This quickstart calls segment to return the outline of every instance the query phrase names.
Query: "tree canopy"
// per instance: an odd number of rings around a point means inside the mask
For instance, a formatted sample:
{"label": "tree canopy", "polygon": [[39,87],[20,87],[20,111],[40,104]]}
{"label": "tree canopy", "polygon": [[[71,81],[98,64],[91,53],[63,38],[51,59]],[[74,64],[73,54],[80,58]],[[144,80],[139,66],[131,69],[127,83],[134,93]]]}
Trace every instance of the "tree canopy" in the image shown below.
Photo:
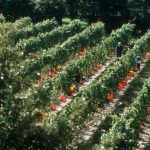
{"label": "tree canopy", "polygon": [[28,16],[32,18],[34,22],[40,21],[44,19],[51,18],[55,17],[61,25],[62,21],[63,16],[64,17],[68,17],[72,19],[76,18],[80,18],[85,19],[90,23],[92,22],[96,22],[97,20],[101,20],[106,23],[106,27],[110,28],[111,29],[118,26],[123,23],[125,22],[132,21],[137,24],[138,29],[143,29],[142,25],[143,26],[147,28],[143,28],[146,29],[150,26],[150,20],[148,19],[150,16],[150,1],[148,0],[0,0],[0,13],[3,13],[7,20],[11,20],[11,21],[19,18],[20,17]]}

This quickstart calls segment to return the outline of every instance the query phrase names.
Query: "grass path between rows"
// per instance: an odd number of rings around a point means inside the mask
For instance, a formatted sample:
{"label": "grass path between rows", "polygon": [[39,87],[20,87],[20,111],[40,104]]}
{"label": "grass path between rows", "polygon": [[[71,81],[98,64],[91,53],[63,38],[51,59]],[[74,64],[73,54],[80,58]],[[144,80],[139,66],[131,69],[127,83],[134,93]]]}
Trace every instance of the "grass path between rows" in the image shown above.
{"label": "grass path between rows", "polygon": [[147,115],[146,119],[147,117],[147,122],[146,122],[142,125],[141,126],[142,132],[139,133],[139,139],[135,142],[137,143],[133,146],[132,150],[150,150],[150,115]]}

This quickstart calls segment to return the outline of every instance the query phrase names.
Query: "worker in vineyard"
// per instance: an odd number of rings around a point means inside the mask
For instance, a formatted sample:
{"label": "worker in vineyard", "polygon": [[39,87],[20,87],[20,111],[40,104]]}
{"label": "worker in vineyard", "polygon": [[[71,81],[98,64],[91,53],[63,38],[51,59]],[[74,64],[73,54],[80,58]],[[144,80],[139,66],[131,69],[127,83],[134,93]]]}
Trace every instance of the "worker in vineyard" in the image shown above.
{"label": "worker in vineyard", "polygon": [[124,49],[122,44],[120,43],[122,42],[118,42],[118,44],[116,48],[117,57],[121,57],[123,52],[123,48]]}
{"label": "worker in vineyard", "polygon": [[75,77],[76,89],[77,92],[79,92],[79,86],[81,78],[80,72],[78,71],[77,70]]}
{"label": "worker in vineyard", "polygon": [[137,69],[138,70],[140,70],[141,62],[141,57],[139,53],[136,59]]}

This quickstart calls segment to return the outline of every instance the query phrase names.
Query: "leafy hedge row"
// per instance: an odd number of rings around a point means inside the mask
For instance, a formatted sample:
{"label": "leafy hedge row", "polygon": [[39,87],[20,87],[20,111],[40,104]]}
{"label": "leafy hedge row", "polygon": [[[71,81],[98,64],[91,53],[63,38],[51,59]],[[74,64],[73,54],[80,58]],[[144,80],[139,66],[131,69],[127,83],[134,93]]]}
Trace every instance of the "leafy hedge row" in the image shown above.
{"label": "leafy hedge row", "polygon": [[[20,28],[24,29],[31,25],[32,23],[32,21],[30,17],[24,17],[19,19],[18,19],[13,23],[16,28],[17,31],[21,30],[20,29]],[[8,23],[7,21],[6,23]],[[10,29],[11,31],[11,28]]]}
{"label": "leafy hedge row", "polygon": [[[107,70],[98,81],[93,82],[93,84],[85,89],[79,96],[75,98],[73,102],[65,108],[65,110],[60,112],[56,115],[52,114],[50,114],[48,118],[45,119],[44,126],[45,130],[50,134],[50,138],[54,139],[57,134],[57,140],[60,142],[55,144],[49,143],[54,147],[59,145],[59,147],[60,147],[70,142],[75,133],[80,131],[84,122],[89,115],[90,114],[95,111],[99,102],[103,103],[107,101],[107,96],[109,92],[114,90],[117,86],[117,85],[127,74],[135,63],[135,59],[136,55],[140,52],[142,53],[148,50],[149,50],[150,46],[149,44],[150,40],[150,32],[149,32],[139,40],[137,40],[136,44],[132,50],[130,50],[115,63],[111,66]],[[139,49],[144,46],[147,49]],[[63,129],[63,133],[59,131]],[[53,132],[51,131],[55,131],[55,133]],[[62,139],[66,139],[65,141]]]}
{"label": "leafy hedge row", "polygon": [[131,147],[135,142],[138,137],[138,136],[140,125],[141,120],[146,117],[147,113],[146,107],[147,109],[148,104],[150,104],[150,78],[149,78],[143,87],[142,91],[140,93],[132,105],[124,111],[120,118],[113,126],[109,132],[105,134],[101,137],[101,144],[98,145],[93,148],[93,150],[112,149],[110,150],[116,149],[120,149],[120,147],[124,147],[124,149],[130,149]]}
{"label": "leafy hedge row", "polygon": [[[61,74],[57,77],[59,78],[52,82],[54,83],[55,89],[57,89],[57,91],[60,91],[60,89],[63,91],[68,91],[70,84],[75,82],[74,76],[75,76],[78,69],[80,73],[82,78],[84,77],[85,78],[88,76],[91,71],[96,65],[105,61],[108,55],[115,51],[115,50],[117,43],[119,40],[123,42],[124,44],[128,42],[131,36],[134,26],[135,25],[127,24],[125,25],[123,25],[122,28],[119,29],[112,33],[109,38],[106,38],[102,43],[95,47],[94,47],[88,51],[86,51],[84,56],[83,57],[79,57],[76,59],[70,62],[65,69],[65,71],[60,73]],[[58,85],[58,89],[57,87]]]}
{"label": "leafy hedge row", "polygon": [[24,75],[33,73],[33,71],[38,71],[43,67],[48,64],[51,66],[48,68],[52,69],[56,67],[56,66],[64,63],[69,60],[69,56],[74,55],[83,48],[88,45],[99,43],[100,39],[104,34],[104,24],[100,22],[95,24],[94,24],[84,30],[80,33],[76,34],[75,36],[71,37],[66,41],[62,44],[47,50],[47,52],[42,54],[44,55],[35,59],[30,60],[25,66],[27,67],[22,71]]}
{"label": "leafy hedge row", "polygon": [[[43,87],[48,87],[43,85],[47,85],[47,81],[48,83],[52,83],[48,85],[53,87],[53,91],[57,92],[58,94],[64,91],[68,92],[70,84],[75,82],[74,76],[75,76],[77,71],[79,71],[81,75],[82,79],[83,77],[87,77],[89,74],[91,69],[96,66],[97,63],[102,63],[107,57],[110,53],[114,51],[117,43],[120,40],[125,43],[129,41],[131,35],[134,27],[134,25],[130,24],[125,24],[119,29],[115,31],[117,32],[111,32],[113,33],[100,44],[95,47],[92,48],[85,52],[85,55],[82,57],[76,57],[78,58],[74,60],[69,63],[66,67],[64,71],[60,72],[56,78],[50,78],[50,76],[47,80],[43,82],[41,86],[38,87],[38,92],[40,96],[39,98],[45,100],[49,93],[50,95],[51,91],[48,90],[51,88],[47,88],[47,89],[41,96],[40,94],[41,92],[39,91],[43,91]],[[45,97],[44,95],[45,92]],[[106,48],[107,46],[107,50]]]}
{"label": "leafy hedge row", "polygon": [[[101,23],[97,23],[89,27],[79,34],[75,35],[75,36],[70,38],[60,46],[57,47],[57,51],[59,54],[59,50],[61,53],[61,50],[66,51],[68,51],[68,56],[69,58],[69,53],[76,53],[73,51],[78,51],[86,46],[91,43],[98,43],[101,37],[103,36],[104,32],[104,27],[103,23],[99,22]],[[42,85],[41,83],[39,88],[35,88],[35,87],[30,88],[30,91],[23,92],[22,94],[19,94],[19,97],[28,97],[28,99],[36,99],[36,101],[39,101],[38,105],[44,104],[45,106],[46,100],[45,102],[38,99],[38,97],[46,97],[46,99],[49,99],[52,94],[50,94],[52,91],[52,82],[50,81],[45,82],[47,83],[43,82]],[[65,63],[65,58],[60,54],[61,60],[55,61],[57,62],[53,61],[52,63],[60,63],[57,61],[59,61],[64,60]],[[33,68],[29,71],[33,72],[34,70]],[[69,52],[69,47],[73,48],[72,49],[71,48]],[[41,67],[39,66],[36,68],[38,69]],[[25,69],[27,69],[27,64]],[[28,76],[29,76],[29,74],[25,74]],[[40,62],[39,65],[41,65]],[[86,42],[83,42],[84,41]],[[62,46],[63,45],[65,46]],[[26,96],[27,95],[29,96]]]}
{"label": "leafy hedge row", "polygon": [[[15,23],[9,22],[4,22],[0,23],[0,38],[1,48],[5,43],[7,46],[7,47],[11,45],[12,47],[14,44],[14,37],[17,31],[21,28],[23,29],[29,26],[30,24],[31,26],[31,18],[27,17],[26,17],[19,19],[14,22]],[[6,42],[3,42],[4,41]]]}
{"label": "leafy hedge row", "polygon": [[30,53],[32,53],[36,51],[38,51],[49,48],[60,42],[64,41],[65,40],[69,37],[77,33],[82,31],[85,27],[82,22],[78,20],[73,20],[69,25],[65,25],[57,28],[53,30],[50,32],[42,33],[40,34],[36,37],[32,37],[28,39],[23,40],[18,43],[17,44],[15,48],[17,50],[24,53],[24,57],[25,56]]}
{"label": "leafy hedge row", "polygon": [[19,40],[26,39],[30,37],[38,35],[40,33],[49,32],[53,29],[59,26],[58,25],[58,24],[56,20],[54,19],[50,19],[52,20],[47,19],[47,20],[42,21],[44,22],[40,22],[34,25],[35,24],[29,24],[31,25],[24,27],[26,28],[22,28],[18,30],[17,29],[14,39],[15,43],[19,41]]}
{"label": "leafy hedge row", "polygon": [[13,31],[16,31],[20,29],[20,28],[24,28],[23,29],[30,25],[31,25],[31,18],[27,17],[23,17],[25,18],[21,18],[15,21],[14,23],[10,22],[4,22],[0,23],[0,37],[5,36],[6,39],[6,37],[9,38],[9,36],[13,37],[14,39],[14,35],[17,33]]}

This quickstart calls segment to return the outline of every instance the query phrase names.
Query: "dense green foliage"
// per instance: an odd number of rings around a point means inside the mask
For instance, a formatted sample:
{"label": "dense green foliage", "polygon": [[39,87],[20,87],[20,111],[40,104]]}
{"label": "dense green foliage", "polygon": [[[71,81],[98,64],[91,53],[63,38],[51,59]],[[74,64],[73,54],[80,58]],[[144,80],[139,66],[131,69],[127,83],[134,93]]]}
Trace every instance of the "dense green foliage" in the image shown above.
{"label": "dense green foliage", "polygon": [[[9,0],[0,0],[0,13],[4,14],[8,20],[14,20],[20,17],[25,16],[29,16],[35,21],[41,21],[41,20],[55,17],[59,23],[62,23],[62,19],[64,16],[68,16],[73,19],[78,18],[80,18],[87,19],[90,23],[99,20],[101,20],[106,23],[106,25],[107,29],[111,29],[121,24],[132,20],[133,23],[136,23],[138,28],[145,31],[150,26],[150,22],[148,18],[150,17],[150,1],[148,0],[121,0],[123,1],[115,0],[61,0]],[[142,26],[146,26],[143,29]]]}
{"label": "dense green foliage", "polygon": [[33,36],[36,36],[40,33],[50,32],[52,30],[57,27],[58,27],[58,24],[56,20],[54,19],[50,19],[52,20],[46,19],[48,20],[45,20],[36,24],[31,24],[25,28],[22,28],[16,31],[14,38],[15,43],[19,41],[19,39],[24,40],[22,39],[26,39]]}
{"label": "dense green foliage", "polygon": [[[71,36],[72,36],[77,33],[83,30],[85,27],[82,22],[81,22],[77,20],[73,20],[69,25],[65,25],[57,28],[51,31],[49,27],[48,32],[44,33],[44,31],[40,34],[36,35],[38,36],[31,37],[25,40],[22,40],[16,44],[15,49],[16,50],[22,52],[24,52],[24,56],[29,55],[27,54],[42,50],[46,49],[50,48],[49,49],[55,45],[60,42],[60,43],[62,42]],[[29,32],[25,32],[27,36],[27,34]],[[56,24],[55,26],[57,27]]]}
{"label": "dense green foliage", "polygon": [[[78,69],[82,79],[89,78],[94,67],[104,62],[110,54],[114,53],[118,40],[124,44],[128,44],[135,26],[129,23],[124,25],[124,23],[131,21],[136,23],[136,28],[146,31],[150,24],[148,19],[150,10],[149,9],[150,2],[147,0],[124,0],[120,1],[110,0],[37,0],[0,0],[0,99],[0,149],[11,150],[32,150],[41,149],[48,150],[65,149],[67,144],[72,140],[74,135],[81,129],[89,115],[93,113],[100,103],[107,103],[107,96],[109,92],[114,90],[119,82],[126,76],[135,63],[135,58],[139,52],[142,54],[150,49],[150,31],[135,43],[134,49],[129,49],[127,53],[106,69],[100,78],[96,80],[90,85],[85,88],[81,93],[74,97],[72,103],[67,105],[64,110],[54,114],[50,109],[50,104],[60,104],[58,97],[63,94],[65,95],[69,93],[69,88],[71,84],[76,82],[74,76]],[[40,111],[50,113],[44,120],[38,127],[38,114]],[[117,28],[119,25],[119,29],[113,30],[110,36],[106,37],[105,27],[109,30]],[[52,70],[58,71],[55,77],[50,76]],[[62,19],[64,16],[72,18],[64,20]],[[85,21],[77,20],[73,18],[79,18]],[[105,21],[106,27],[103,22],[98,20]],[[83,50],[84,54],[80,55]],[[120,141],[120,135],[118,138]]]}
{"label": "dense green foliage", "polygon": [[56,45],[56,47],[49,48],[43,56],[44,57],[34,58],[31,60],[33,61],[27,62],[25,70],[28,73],[32,73],[32,71],[38,71],[43,67],[48,64],[49,64],[49,69],[53,69],[54,68],[58,65],[65,63],[69,58],[69,56],[74,55],[86,46],[91,44],[92,45],[98,43],[100,39],[104,34],[104,24],[100,22],[97,23],[92,25],[81,32],[70,38],[61,44]]}
{"label": "dense green foliage", "polygon": [[[114,51],[117,43],[119,39],[125,43],[127,43],[129,40],[133,30],[134,26],[135,25],[127,24],[125,25],[123,25],[123,27],[117,30],[110,35],[109,38],[107,38],[99,44],[85,52],[85,56],[83,57],[78,57],[72,61],[69,62],[66,67],[63,71],[59,73],[59,76],[57,76],[54,78],[50,78],[50,77],[39,86],[38,91],[44,91],[42,98],[40,95],[40,100],[45,99],[44,93],[49,95],[52,91],[49,90],[51,86],[52,90],[53,88],[53,93],[60,93],[65,91],[67,93],[69,90],[69,85],[70,87],[71,83],[75,83],[75,81],[74,77],[78,69],[81,75],[81,78],[85,77],[87,78],[90,73],[91,69],[95,67],[97,63],[101,63],[105,61],[107,56]],[[44,90],[43,87],[47,87],[48,88]],[[47,83],[47,81],[49,84],[49,89]],[[106,52],[106,48],[107,46],[107,50]]]}
{"label": "dense green foliage", "polygon": [[[46,123],[44,125],[45,129],[48,130],[51,135],[55,138],[55,136],[58,135],[57,139],[60,139],[61,143],[58,143],[59,145],[62,144],[61,146],[68,142],[75,133],[80,131],[84,122],[89,115],[93,112],[94,112],[97,107],[97,105],[99,102],[103,103],[107,102],[107,98],[106,98],[109,92],[114,90],[117,86],[120,81],[124,78],[131,69],[135,63],[134,59],[137,54],[140,50],[141,48],[141,53],[148,50],[149,46],[150,36],[149,37],[150,32],[147,32],[147,34],[137,41],[133,49],[131,50],[129,49],[127,53],[123,56],[120,59],[107,69],[107,71],[96,81],[95,81],[88,87],[79,95],[78,95],[70,105],[66,107],[64,111],[61,112],[57,115],[53,114],[49,115],[48,119],[46,119]],[[60,126],[63,126],[63,134],[60,130]],[[53,134],[55,133],[51,132],[55,130],[56,132],[54,136]],[[64,138],[66,137],[65,143],[62,139]]]}
{"label": "dense green foliage", "polygon": [[[18,20],[14,23],[2,23],[0,24],[1,28],[0,33],[0,62],[0,98],[1,96],[0,105],[0,135],[1,139],[0,144],[1,149],[10,149],[15,146],[16,141],[15,140],[19,135],[23,137],[25,135],[22,135],[20,131],[21,131],[22,126],[24,129],[29,128],[29,122],[31,122],[30,117],[25,117],[24,113],[27,107],[28,108],[28,112],[30,112],[30,107],[23,106],[23,102],[22,99],[20,99],[14,96],[14,92],[15,93],[20,89],[21,85],[21,79],[17,74],[14,69],[15,69],[17,55],[14,52],[9,46],[13,46],[13,39],[11,39],[13,32],[11,32],[20,28],[23,28],[27,26],[31,23],[29,18],[24,18],[20,20]],[[17,141],[21,144],[20,140]],[[14,148],[17,149],[17,147]]]}
{"label": "dense green foliage", "polygon": [[150,102],[150,96],[149,98],[150,92],[150,78],[149,78],[144,85],[142,90],[131,106],[125,110],[121,116],[114,124],[112,128],[108,133],[104,134],[101,138],[101,144],[94,147],[93,150],[101,150],[106,149],[110,150],[117,149],[115,150],[124,149],[130,149],[130,146],[132,146],[138,137],[138,136],[140,125],[141,120],[147,116],[147,106],[149,106]]}

